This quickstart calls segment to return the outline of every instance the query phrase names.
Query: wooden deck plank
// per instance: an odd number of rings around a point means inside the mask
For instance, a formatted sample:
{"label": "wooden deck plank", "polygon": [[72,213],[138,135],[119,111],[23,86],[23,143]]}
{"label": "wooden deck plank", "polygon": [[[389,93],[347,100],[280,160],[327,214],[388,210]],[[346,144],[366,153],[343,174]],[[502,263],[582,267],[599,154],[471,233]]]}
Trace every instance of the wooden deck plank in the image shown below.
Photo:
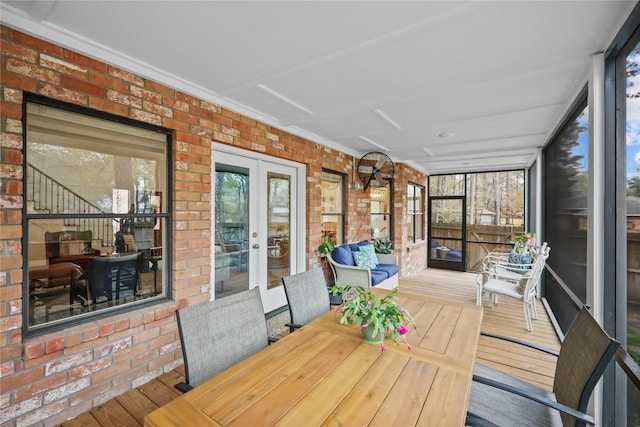
{"label": "wooden deck plank", "polygon": [[60,425],[63,427],[101,427],[101,425],[95,417],[89,412],[85,412],[70,420],[64,422]]}
{"label": "wooden deck plank", "polygon": [[[173,370],[132,391],[130,396],[135,396],[136,401],[129,401],[125,396],[114,399],[101,406],[59,425],[66,427],[87,426],[139,425],[144,418],[153,408],[162,406],[182,394],[173,387],[177,383],[184,380],[184,365]],[[481,336],[476,358],[477,362],[548,389],[552,389],[555,366],[555,358],[493,339]],[[527,332],[525,325],[522,303],[514,299],[502,297],[493,308],[488,307],[488,297],[483,299],[484,315],[481,330],[508,336],[558,350],[560,346],[560,342],[542,304],[538,304],[539,319],[533,321],[533,332]],[[413,277],[399,279],[401,291],[439,298],[476,304],[476,274],[434,269],[427,269],[422,273]],[[300,419],[308,422],[308,415],[304,416]],[[423,334],[427,331],[419,331]]]}
{"label": "wooden deck plank", "polygon": [[144,416],[160,407],[153,402],[139,389],[133,389],[133,390],[115,398],[118,403],[142,425],[144,424]]}
{"label": "wooden deck plank", "polygon": [[[100,424],[100,425],[105,427],[128,426],[132,427],[142,425],[123,407],[120,404],[116,399],[112,399],[104,404],[91,410],[92,414]],[[138,414],[138,419],[141,415],[144,419],[145,414]]]}

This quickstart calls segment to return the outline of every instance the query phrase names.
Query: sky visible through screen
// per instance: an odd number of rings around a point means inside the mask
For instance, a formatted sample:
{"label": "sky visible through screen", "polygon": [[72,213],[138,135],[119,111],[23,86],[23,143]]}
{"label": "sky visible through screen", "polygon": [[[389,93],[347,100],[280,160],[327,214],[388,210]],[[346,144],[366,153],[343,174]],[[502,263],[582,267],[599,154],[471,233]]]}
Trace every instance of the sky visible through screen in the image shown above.
{"label": "sky visible through screen", "polygon": [[[640,176],[640,98],[630,96],[640,93],[640,75],[629,75],[627,79],[626,116],[626,135],[627,157],[626,163],[627,167],[627,179]],[[636,64],[640,61],[639,46],[636,47],[627,58],[627,64]]]}

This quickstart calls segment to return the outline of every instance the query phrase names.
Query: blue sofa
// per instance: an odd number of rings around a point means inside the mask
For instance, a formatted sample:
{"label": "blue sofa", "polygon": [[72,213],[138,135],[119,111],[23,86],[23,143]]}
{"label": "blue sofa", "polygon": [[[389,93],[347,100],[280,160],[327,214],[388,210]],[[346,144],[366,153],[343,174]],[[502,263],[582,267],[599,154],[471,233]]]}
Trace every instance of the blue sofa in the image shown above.
{"label": "blue sofa", "polygon": [[353,252],[360,252],[360,246],[370,245],[370,242],[365,240],[360,242],[343,244],[335,247],[331,253],[327,253],[327,257],[333,270],[336,284],[343,286],[347,285],[368,288],[373,286],[384,289],[391,289],[398,288],[398,279],[399,273],[398,256],[394,254],[375,254],[377,259],[377,264],[375,268],[359,267],[354,259]]}

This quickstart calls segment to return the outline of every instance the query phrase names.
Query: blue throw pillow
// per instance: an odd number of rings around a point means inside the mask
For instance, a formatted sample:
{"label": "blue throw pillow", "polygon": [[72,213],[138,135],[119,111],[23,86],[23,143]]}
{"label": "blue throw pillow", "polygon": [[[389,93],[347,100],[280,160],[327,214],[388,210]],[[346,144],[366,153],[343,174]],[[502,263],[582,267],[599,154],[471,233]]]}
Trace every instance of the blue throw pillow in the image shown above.
{"label": "blue throw pillow", "polygon": [[350,243],[346,244],[352,252],[358,251],[361,246],[364,246],[369,245],[369,241],[365,240],[355,243]]}
{"label": "blue throw pillow", "polygon": [[340,264],[349,266],[353,266],[355,265],[353,256],[348,246],[336,246],[331,254],[334,261]]}
{"label": "blue throw pillow", "polygon": [[373,263],[374,267],[373,268],[378,265],[378,261],[374,246],[375,245],[369,244],[368,245],[359,247],[359,251],[362,252],[366,253],[369,260],[369,263]]}
{"label": "blue throw pillow", "polygon": [[522,273],[531,268],[530,266],[525,264],[533,264],[533,257],[530,255],[521,254],[511,250],[509,257],[509,263],[514,264],[523,264],[523,266],[521,267],[512,266],[509,270],[516,272]]}
{"label": "blue throw pillow", "polygon": [[375,269],[376,265],[375,263],[370,260],[370,258],[366,252],[355,251],[351,254],[353,254],[353,258],[357,266],[360,267],[371,269]]}

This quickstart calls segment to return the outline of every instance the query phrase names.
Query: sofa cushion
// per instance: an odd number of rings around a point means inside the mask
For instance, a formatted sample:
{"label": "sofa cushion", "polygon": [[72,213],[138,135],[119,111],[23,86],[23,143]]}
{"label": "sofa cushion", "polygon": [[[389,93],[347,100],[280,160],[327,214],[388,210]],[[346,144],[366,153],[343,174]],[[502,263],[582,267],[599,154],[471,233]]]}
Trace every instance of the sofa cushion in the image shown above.
{"label": "sofa cushion", "polygon": [[462,257],[461,252],[456,250],[452,250],[446,253],[445,259],[450,260],[457,261],[461,261]]}
{"label": "sofa cushion", "polygon": [[385,272],[386,275],[387,273],[387,278],[399,273],[399,266],[394,264],[378,264],[374,270],[371,272],[376,271],[380,271]]}
{"label": "sofa cushion", "polygon": [[377,256],[375,252],[375,249],[373,244],[367,244],[369,245],[364,245],[359,247],[359,252],[361,252],[365,253],[370,262],[374,264],[374,266],[378,264],[378,260]]}
{"label": "sofa cushion", "polygon": [[365,240],[355,243],[349,243],[342,246],[348,246],[351,252],[353,252],[358,251],[361,246],[366,246],[370,244],[369,241]]}
{"label": "sofa cushion", "polygon": [[361,251],[352,251],[354,261],[357,266],[364,268],[375,269],[376,265],[367,252]]}
{"label": "sofa cushion", "polygon": [[371,270],[372,286],[375,286],[387,279],[388,277],[386,272],[378,270]]}
{"label": "sofa cushion", "polygon": [[350,266],[355,266],[354,258],[350,249],[348,245],[336,246],[331,254],[334,261],[340,264]]}

